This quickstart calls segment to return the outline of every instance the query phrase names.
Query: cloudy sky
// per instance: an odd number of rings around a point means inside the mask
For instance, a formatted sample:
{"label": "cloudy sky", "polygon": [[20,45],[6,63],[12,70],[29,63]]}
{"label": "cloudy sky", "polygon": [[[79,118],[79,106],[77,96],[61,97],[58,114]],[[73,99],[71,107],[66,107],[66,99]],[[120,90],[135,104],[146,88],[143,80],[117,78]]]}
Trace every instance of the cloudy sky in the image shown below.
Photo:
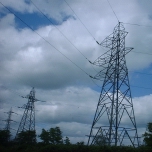
{"label": "cloudy sky", "polygon": [[[77,0],[73,1],[67,0],[14,0],[0,0],[0,91],[0,119],[4,120],[8,118],[6,113],[12,107],[14,112],[19,114],[12,114],[12,119],[18,123],[11,123],[13,129],[17,129],[24,110],[17,108],[27,103],[27,99],[20,98],[30,93],[31,87],[35,87],[36,94],[36,98],[47,102],[35,102],[36,116],[36,130],[38,135],[43,128],[48,129],[52,127],[59,126],[63,132],[63,136],[68,136],[73,143],[80,141],[87,141],[88,137],[86,137],[89,133],[102,85],[101,81],[92,80],[89,76],[93,76],[101,69],[90,64],[88,60],[93,61],[98,57],[105,52],[105,49],[98,45],[96,41],[101,42],[104,38],[112,33],[114,27],[118,24],[118,20],[123,23],[128,34],[126,38],[126,46],[135,48],[126,57],[129,74],[129,78],[139,136],[146,130],[146,124],[152,121],[151,117],[152,113],[151,109],[152,105],[152,45],[151,41],[152,37],[152,1],[132,0],[125,1],[119,0],[109,0],[110,6],[107,0]],[[4,128],[6,121],[0,121],[0,128]],[[16,132],[12,130],[12,135]]]}

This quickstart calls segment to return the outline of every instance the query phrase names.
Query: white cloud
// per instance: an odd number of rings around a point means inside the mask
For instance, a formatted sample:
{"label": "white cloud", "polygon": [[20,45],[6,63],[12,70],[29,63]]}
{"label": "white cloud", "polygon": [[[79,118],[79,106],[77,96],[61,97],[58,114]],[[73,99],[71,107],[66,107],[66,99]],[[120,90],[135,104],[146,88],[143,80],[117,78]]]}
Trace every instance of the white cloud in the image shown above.
{"label": "white cloud", "polygon": [[151,114],[152,101],[151,103],[152,99],[152,94],[149,95],[141,97],[137,97],[133,99],[133,101],[135,109],[135,113],[137,121],[137,125],[139,126],[143,126],[148,123],[151,122],[151,118],[152,112]]}

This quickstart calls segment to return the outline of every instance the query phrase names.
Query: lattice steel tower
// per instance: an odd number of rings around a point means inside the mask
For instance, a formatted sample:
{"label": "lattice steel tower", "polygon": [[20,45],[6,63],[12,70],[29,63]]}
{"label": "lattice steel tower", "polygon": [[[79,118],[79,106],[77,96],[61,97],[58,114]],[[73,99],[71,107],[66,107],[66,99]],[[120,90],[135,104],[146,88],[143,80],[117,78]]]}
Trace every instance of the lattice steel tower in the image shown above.
{"label": "lattice steel tower", "polygon": [[26,131],[35,131],[35,111],[34,102],[38,99],[35,99],[35,93],[34,86],[30,92],[30,94],[25,97],[22,98],[28,98],[28,103],[22,107],[20,107],[26,109],[24,110],[24,114],[23,115],[17,131],[15,139],[19,133]]}
{"label": "lattice steel tower", "polygon": [[[8,134],[12,133],[10,131],[10,129],[12,129],[10,126],[11,121],[16,122],[12,120],[11,117],[12,113],[15,113],[16,115],[16,113],[12,111],[12,106],[9,112],[4,112],[8,114],[8,118],[5,120],[3,121],[7,121],[6,122],[4,130],[8,132]],[[9,137],[8,140],[9,142],[10,140],[10,136],[7,137]],[[13,128],[13,130],[14,130],[14,129]]]}
{"label": "lattice steel tower", "polygon": [[129,47],[125,47],[125,38],[128,33],[125,30],[124,26],[119,22],[117,26],[114,29],[113,33],[103,40],[100,44],[97,42],[100,45],[109,49],[108,51],[96,59],[92,64],[96,65],[101,67],[101,71],[92,78],[98,79],[103,81],[101,92],[97,106],[95,114],[90,133],[88,141],[88,145],[100,145],[102,144],[119,146],[125,144],[134,146],[138,146],[139,144],[135,117],[131,94],[129,81],[128,74],[128,68],[127,70],[125,55],[133,49]]}
{"label": "lattice steel tower", "polygon": [[11,120],[11,117],[12,113],[15,113],[12,111],[12,107],[9,112],[4,112],[8,114],[8,118],[5,120],[3,120],[7,122],[6,123],[4,130],[6,130],[10,132],[10,122],[14,120]]}

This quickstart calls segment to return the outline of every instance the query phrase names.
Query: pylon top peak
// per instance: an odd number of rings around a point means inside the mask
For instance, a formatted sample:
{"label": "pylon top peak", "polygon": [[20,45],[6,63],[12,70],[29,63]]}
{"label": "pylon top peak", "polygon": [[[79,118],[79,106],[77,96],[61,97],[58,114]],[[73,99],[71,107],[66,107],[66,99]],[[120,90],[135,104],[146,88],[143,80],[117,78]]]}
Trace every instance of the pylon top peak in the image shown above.
{"label": "pylon top peak", "polygon": [[122,22],[117,22],[119,23],[115,26],[114,31],[116,30],[120,30],[125,31],[125,28]]}

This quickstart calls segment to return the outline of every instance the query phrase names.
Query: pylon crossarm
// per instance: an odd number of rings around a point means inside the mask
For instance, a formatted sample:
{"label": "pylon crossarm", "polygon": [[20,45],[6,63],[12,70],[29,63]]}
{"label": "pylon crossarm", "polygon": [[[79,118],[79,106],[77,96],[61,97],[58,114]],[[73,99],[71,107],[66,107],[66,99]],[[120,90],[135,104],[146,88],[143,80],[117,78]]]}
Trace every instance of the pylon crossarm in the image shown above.
{"label": "pylon crossarm", "polygon": [[107,48],[111,48],[112,46],[113,36],[113,32],[112,34],[105,38],[100,44],[102,46]]}
{"label": "pylon crossarm", "polygon": [[97,79],[98,80],[103,81],[105,77],[104,76],[106,68],[104,69],[103,69],[97,74],[93,77],[93,79]]}
{"label": "pylon crossarm", "polygon": [[110,56],[104,57],[102,56],[100,57],[93,62],[92,64],[97,65],[95,66],[107,67],[110,59]]}
{"label": "pylon crossarm", "polygon": [[134,48],[129,47],[125,47],[124,54],[125,52],[125,55],[129,53],[130,51],[134,49]]}

